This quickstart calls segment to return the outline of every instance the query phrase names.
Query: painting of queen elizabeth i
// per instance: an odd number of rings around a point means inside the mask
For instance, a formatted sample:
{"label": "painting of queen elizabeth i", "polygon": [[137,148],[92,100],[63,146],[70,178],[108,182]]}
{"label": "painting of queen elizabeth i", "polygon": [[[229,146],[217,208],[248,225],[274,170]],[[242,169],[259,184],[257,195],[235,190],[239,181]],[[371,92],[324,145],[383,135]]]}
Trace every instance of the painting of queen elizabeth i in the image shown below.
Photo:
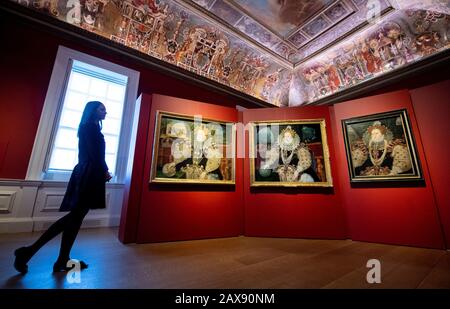
{"label": "painting of queen elizabeth i", "polygon": [[158,111],[156,116],[157,120],[154,136],[152,166],[150,182],[159,183],[223,184],[235,184],[235,124],[227,122],[221,122],[209,119],[203,119],[200,115],[190,116]]}
{"label": "painting of queen elizabeth i", "polygon": [[342,121],[350,176],[351,182],[366,182],[412,180],[422,180],[422,174],[413,136],[411,132],[409,119],[406,110],[400,110],[391,112],[372,115],[344,120]]}
{"label": "painting of queen elizabeth i", "polygon": [[332,181],[330,169],[329,151],[326,137],[325,120],[299,120],[280,122],[275,121],[267,122],[255,122],[250,124],[250,158],[251,186],[318,187],[332,187]]}

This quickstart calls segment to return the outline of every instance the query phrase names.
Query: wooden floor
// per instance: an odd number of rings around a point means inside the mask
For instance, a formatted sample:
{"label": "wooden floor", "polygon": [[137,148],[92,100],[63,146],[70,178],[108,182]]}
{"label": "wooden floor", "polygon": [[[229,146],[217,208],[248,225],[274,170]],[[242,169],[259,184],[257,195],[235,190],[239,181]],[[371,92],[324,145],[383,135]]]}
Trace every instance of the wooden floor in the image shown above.
{"label": "wooden floor", "polygon": [[[347,240],[317,240],[241,237],[151,244],[134,244],[124,245],[117,240],[117,229],[90,229],[81,231],[74,248],[72,257],[82,259],[89,263],[89,268],[81,272],[81,283],[69,284],[64,273],[52,274],[51,270],[59,248],[59,238],[52,241],[37,254],[29,264],[29,273],[23,276],[16,273],[13,267],[13,250],[18,247],[29,244],[38,237],[40,233],[0,234],[0,288],[296,288],[450,288],[450,251],[415,248],[358,242]],[[367,269],[366,264],[369,259],[379,259],[381,263],[381,284],[368,284],[366,280]]]}

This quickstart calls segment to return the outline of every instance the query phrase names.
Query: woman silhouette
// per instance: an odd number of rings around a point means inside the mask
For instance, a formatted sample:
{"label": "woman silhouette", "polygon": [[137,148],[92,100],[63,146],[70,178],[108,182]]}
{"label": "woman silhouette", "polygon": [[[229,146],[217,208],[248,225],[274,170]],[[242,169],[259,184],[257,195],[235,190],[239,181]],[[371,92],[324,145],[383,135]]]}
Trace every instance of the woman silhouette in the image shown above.
{"label": "woman silhouette", "polygon": [[[37,251],[49,241],[62,232],[61,245],[59,255],[53,266],[53,271],[55,272],[71,270],[66,264],[70,259],[70,252],[82,223],[84,218],[90,209],[94,209],[105,208],[105,183],[111,179],[105,160],[105,143],[103,134],[101,132],[101,124],[107,113],[104,105],[98,101],[92,101],[87,103],[84,109],[78,130],[79,144],[78,142],[79,152],[78,157],[79,161],[72,172],[64,198],[59,211],[70,211],[69,213],[58,220],[48,228],[37,241],[30,246],[18,248],[15,252],[15,257],[14,266],[16,270],[23,274],[28,271],[27,263]],[[80,260],[80,268],[84,269],[89,266],[84,262]]]}

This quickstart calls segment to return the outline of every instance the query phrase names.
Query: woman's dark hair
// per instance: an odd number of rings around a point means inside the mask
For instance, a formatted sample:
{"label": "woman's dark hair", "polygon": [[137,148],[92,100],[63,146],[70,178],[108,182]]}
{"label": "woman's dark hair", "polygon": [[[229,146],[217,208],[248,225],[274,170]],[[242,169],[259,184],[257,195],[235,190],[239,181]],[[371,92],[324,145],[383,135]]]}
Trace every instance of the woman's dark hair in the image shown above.
{"label": "woman's dark hair", "polygon": [[91,101],[86,104],[86,105],[83,111],[83,112],[79,126],[78,131],[78,135],[79,135],[81,127],[89,123],[92,123],[96,125],[101,129],[101,120],[98,120],[95,118],[97,109],[101,105],[103,105],[103,103],[99,101]]}

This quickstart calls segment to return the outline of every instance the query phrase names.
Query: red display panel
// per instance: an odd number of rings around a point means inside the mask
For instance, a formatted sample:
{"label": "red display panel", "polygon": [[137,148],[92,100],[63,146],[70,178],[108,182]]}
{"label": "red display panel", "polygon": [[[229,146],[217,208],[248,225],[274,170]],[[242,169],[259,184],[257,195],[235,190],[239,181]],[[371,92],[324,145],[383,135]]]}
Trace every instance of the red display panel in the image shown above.
{"label": "red display panel", "polygon": [[450,183],[449,179],[450,171],[450,164],[447,162],[450,157],[450,147],[447,145],[450,140],[450,120],[449,122],[450,110],[449,98],[450,94],[450,80],[422,88],[415,89],[411,91],[411,97],[421,136],[431,179],[431,184],[433,188],[439,212],[439,216],[442,223],[447,248],[450,248]]}
{"label": "red display panel", "polygon": [[[287,237],[315,238],[336,239],[347,239],[345,216],[341,203],[341,197],[338,184],[340,180],[336,177],[338,164],[336,160],[332,143],[333,137],[328,107],[297,107],[295,108],[276,108],[252,110],[244,110],[243,115],[244,124],[255,121],[317,119],[325,119],[327,136],[330,153],[331,173],[333,177],[334,188],[316,188],[298,187],[294,188],[272,187],[250,187],[250,163],[248,157],[248,148],[245,162],[244,175],[245,236]],[[250,145],[246,133],[247,139],[246,145]]]}
{"label": "red display panel", "polygon": [[[226,122],[238,122],[238,113],[236,109],[159,95],[153,95],[152,99],[142,178],[142,189],[138,217],[136,242],[154,242],[195,239],[237,236],[241,234],[243,201],[242,198],[243,182],[242,178],[243,160],[236,160],[235,185],[222,185],[149,183],[152,158],[153,142],[157,110],[187,115],[200,115],[204,118],[214,119]],[[147,100],[149,96],[142,99]]]}
{"label": "red display panel", "polygon": [[[338,188],[342,198],[342,204],[345,208],[349,231],[349,237],[353,240],[436,248],[443,248],[444,245],[426,157],[417,124],[416,118],[408,91],[400,91],[346,102],[329,107],[333,120],[332,127],[335,134],[334,146],[336,153]],[[395,110],[406,109],[410,118],[412,133],[415,139],[418,153],[423,172],[424,182],[416,182],[354,185],[350,185],[341,120]]]}

